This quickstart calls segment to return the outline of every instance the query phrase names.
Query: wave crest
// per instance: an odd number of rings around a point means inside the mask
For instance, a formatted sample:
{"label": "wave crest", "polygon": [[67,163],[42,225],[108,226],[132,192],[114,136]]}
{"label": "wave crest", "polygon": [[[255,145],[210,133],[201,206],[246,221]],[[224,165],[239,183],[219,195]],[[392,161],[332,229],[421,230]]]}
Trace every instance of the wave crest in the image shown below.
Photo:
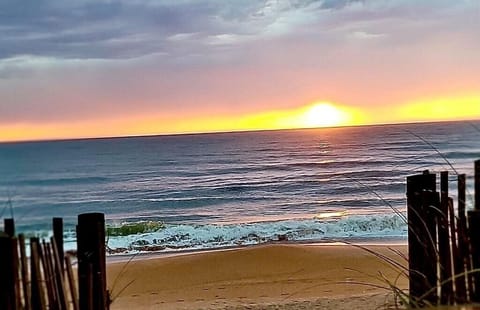
{"label": "wave crest", "polygon": [[292,220],[238,224],[221,225],[217,224],[195,225],[164,225],[154,226],[156,231],[148,231],[148,227],[138,223],[131,227],[145,227],[145,231],[125,234],[130,228],[122,228],[122,234],[110,235],[109,242],[109,247],[113,253],[118,253],[156,251],[173,251],[211,249],[249,245],[280,241],[299,241],[303,242],[330,241],[381,237],[406,237],[408,229],[407,225],[399,216],[393,214],[389,215],[354,215],[331,219],[314,219]]}

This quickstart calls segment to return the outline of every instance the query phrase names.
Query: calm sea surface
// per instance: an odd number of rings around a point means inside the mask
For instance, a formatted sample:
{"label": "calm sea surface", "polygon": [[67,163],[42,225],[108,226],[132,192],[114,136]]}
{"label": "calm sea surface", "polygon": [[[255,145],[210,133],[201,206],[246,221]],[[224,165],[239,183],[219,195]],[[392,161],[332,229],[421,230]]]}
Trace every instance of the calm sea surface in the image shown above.
{"label": "calm sea surface", "polygon": [[393,208],[405,214],[405,177],[428,169],[433,171],[450,170],[453,191],[456,172],[468,174],[469,192],[472,193],[473,160],[480,158],[480,122],[463,122],[345,128],[209,134],[0,144],[0,217],[15,217],[18,231],[38,235],[48,235],[52,216],[64,217],[67,241],[74,247],[74,226],[77,214],[94,211],[104,212],[109,226],[117,228],[110,231],[109,246],[122,252],[129,251],[159,250],[168,251],[212,248],[269,242],[284,238],[295,241],[378,240],[405,240],[407,232],[406,224],[396,215]]}

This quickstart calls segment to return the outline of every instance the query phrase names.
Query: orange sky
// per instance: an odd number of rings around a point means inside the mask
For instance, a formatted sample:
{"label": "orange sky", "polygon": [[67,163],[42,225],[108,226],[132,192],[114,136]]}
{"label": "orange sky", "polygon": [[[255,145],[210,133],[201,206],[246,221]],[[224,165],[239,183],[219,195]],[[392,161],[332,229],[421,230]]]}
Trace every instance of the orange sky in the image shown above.
{"label": "orange sky", "polygon": [[[0,126],[0,140],[7,141],[76,138],[91,137],[102,137],[186,133],[274,129],[295,128],[307,128],[337,126],[350,126],[374,124],[435,121],[467,120],[477,119],[480,114],[480,96],[445,98],[414,102],[401,105],[390,105],[373,109],[360,109],[327,102],[315,102],[300,108],[287,110],[272,110],[259,113],[240,115],[214,115],[210,116],[200,115],[172,115],[167,117],[150,115],[112,119],[102,119],[87,121],[75,121],[38,124],[23,123],[4,126]],[[321,107],[328,106],[327,110]]]}
{"label": "orange sky", "polygon": [[[398,0],[384,1],[247,1],[241,5],[236,2],[189,1],[134,4],[121,1],[109,3],[65,3],[55,0],[48,0],[26,17],[15,2],[0,8],[11,18],[0,20],[0,141],[7,141],[219,131],[291,128],[427,121],[480,119],[480,1],[442,1],[419,3]],[[43,16],[50,16],[55,25],[47,23]],[[82,12],[78,17],[69,12]]]}

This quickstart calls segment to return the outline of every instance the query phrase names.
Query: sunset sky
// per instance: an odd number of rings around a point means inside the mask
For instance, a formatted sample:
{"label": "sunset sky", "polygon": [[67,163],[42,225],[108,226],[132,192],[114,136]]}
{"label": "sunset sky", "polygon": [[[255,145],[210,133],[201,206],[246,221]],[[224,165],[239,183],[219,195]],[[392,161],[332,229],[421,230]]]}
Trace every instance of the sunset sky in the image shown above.
{"label": "sunset sky", "polygon": [[127,1],[87,0],[1,0],[0,5],[0,141],[134,135],[368,124],[480,118],[480,0],[387,1],[307,0],[262,1],[256,0],[131,0]]}

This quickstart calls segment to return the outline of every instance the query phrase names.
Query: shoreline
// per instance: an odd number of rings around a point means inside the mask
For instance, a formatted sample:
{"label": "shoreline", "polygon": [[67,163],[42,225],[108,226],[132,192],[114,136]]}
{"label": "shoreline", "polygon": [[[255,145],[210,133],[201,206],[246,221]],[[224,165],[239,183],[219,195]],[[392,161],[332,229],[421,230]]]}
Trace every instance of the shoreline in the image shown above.
{"label": "shoreline", "polygon": [[[134,258],[129,261],[108,261],[108,286],[114,301],[111,309],[247,309],[262,309],[268,305],[288,309],[310,309],[319,305],[324,309],[372,309],[392,301],[391,292],[375,287],[387,284],[375,278],[381,273],[388,280],[395,281],[400,272],[366,251],[355,246],[324,244],[320,245],[290,244],[284,243],[252,246],[241,248],[168,256],[150,255]],[[398,251],[405,254],[407,249],[406,245],[360,245],[401,262],[402,258],[393,251]],[[403,289],[408,286],[408,281],[401,276],[398,283],[399,287]]]}
{"label": "shoreline", "polygon": [[178,250],[156,251],[145,251],[134,253],[129,253],[107,254],[106,260],[108,265],[108,263],[126,262],[133,259],[145,259],[147,260],[152,259],[181,256],[194,254],[198,254],[214,252],[232,251],[241,249],[258,247],[262,246],[279,245],[296,245],[309,247],[310,246],[316,247],[331,246],[381,246],[385,247],[396,246],[408,246],[408,240],[402,237],[400,238],[389,238],[353,239],[350,241],[319,241],[315,240],[297,241],[276,241],[264,243],[233,246],[228,246],[213,248]]}

